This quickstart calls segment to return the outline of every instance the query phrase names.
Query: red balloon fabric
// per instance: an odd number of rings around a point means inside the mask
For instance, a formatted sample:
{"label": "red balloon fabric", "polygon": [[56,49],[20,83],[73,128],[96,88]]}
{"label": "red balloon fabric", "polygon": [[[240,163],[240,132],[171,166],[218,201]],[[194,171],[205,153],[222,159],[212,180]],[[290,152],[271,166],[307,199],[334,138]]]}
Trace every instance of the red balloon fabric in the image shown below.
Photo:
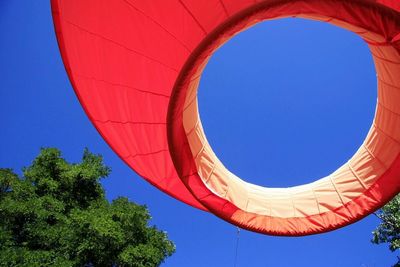
{"label": "red balloon fabric", "polygon": [[[332,230],[360,219],[382,206],[400,191],[400,105],[400,19],[400,2],[392,0],[266,0],[262,1],[238,0],[167,0],[163,1],[147,0],[52,0],[52,10],[56,32],[63,61],[74,89],[88,116],[99,132],[117,154],[142,177],[166,193],[194,207],[211,212],[225,220],[246,229],[266,234],[291,236],[313,234]],[[375,62],[378,78],[378,98],[376,115],[366,140],[354,156],[334,173],[310,184],[287,188],[266,188],[247,183],[228,171],[214,154],[203,132],[197,106],[197,91],[202,71],[213,52],[236,34],[261,21],[286,17],[299,17],[327,22],[352,31],[365,40],[369,46]]]}

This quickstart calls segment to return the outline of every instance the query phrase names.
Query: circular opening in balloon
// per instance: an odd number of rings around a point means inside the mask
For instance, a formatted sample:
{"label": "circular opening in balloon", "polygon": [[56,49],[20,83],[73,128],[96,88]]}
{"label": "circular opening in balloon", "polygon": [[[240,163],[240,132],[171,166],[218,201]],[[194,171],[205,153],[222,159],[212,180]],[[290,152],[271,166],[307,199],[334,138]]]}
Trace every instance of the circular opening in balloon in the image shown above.
{"label": "circular opening in balloon", "polygon": [[214,53],[203,73],[198,93],[200,114],[206,136],[215,153],[228,169],[246,181],[268,187],[286,187],[312,182],[331,173],[348,160],[363,142],[373,119],[376,100],[376,77],[371,55],[365,42],[355,34],[341,28],[324,23],[303,19],[290,18],[263,22],[256,25],[236,36]]}
{"label": "circular opening in balloon", "polygon": [[[400,145],[399,137],[400,113],[398,103],[400,97],[398,73],[399,73],[398,15],[372,2],[361,1],[356,4],[351,4],[346,1],[287,1],[277,2],[263,1],[221,24],[202,41],[186,62],[175,84],[168,112],[168,137],[170,152],[179,177],[195,197],[211,211],[222,218],[239,226],[259,232],[277,235],[302,235],[332,230],[355,221],[376,209],[398,191],[397,173],[400,166]],[[366,41],[374,60],[378,82],[377,89],[379,97],[374,118],[367,136],[353,156],[344,164],[328,175],[307,184],[284,188],[274,187],[263,187],[243,180],[226,168],[216,155],[205,134],[199,114],[197,91],[201,75],[208,61],[215,51],[234,36],[258,22],[282,17],[299,17],[326,22],[346,29],[358,35]],[[284,168],[293,168],[289,161]]]}

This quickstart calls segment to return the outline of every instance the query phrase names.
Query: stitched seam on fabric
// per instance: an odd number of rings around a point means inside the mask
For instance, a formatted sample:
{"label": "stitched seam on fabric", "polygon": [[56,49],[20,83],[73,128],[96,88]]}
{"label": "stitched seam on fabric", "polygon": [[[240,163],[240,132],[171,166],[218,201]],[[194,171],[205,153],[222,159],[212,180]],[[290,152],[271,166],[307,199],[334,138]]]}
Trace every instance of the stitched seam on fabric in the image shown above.
{"label": "stitched seam on fabric", "polygon": [[385,171],[389,168],[377,157],[371,152],[365,144],[364,142],[362,145],[366,150],[370,156],[377,160],[380,164],[381,165],[384,167]]}
{"label": "stitched seam on fabric", "polygon": [[[295,14],[290,17],[294,18],[298,18],[303,19],[303,16],[306,15],[316,15],[311,13],[310,14],[304,13],[297,13],[299,14]],[[333,21],[334,19],[333,17],[323,16],[329,18],[325,20],[318,20],[321,22],[329,23]],[[306,18],[304,18],[308,20],[310,19]]]}
{"label": "stitched seam on fabric", "polygon": [[182,113],[186,111],[193,103],[197,98],[197,95],[194,95],[196,96],[192,98],[194,99],[190,100],[190,101],[186,107],[184,107]]}
{"label": "stitched seam on fabric", "polygon": [[349,213],[349,214],[353,215],[353,214],[349,208],[346,204],[352,201],[353,201],[353,197],[349,202],[345,203],[344,202],[343,197],[340,192],[339,190],[338,190],[336,185],[331,177],[329,177],[332,184],[334,188],[337,193],[342,204],[341,208],[342,207],[344,207]]}
{"label": "stitched seam on fabric", "polygon": [[223,1],[224,0],[219,0],[219,2],[221,5],[222,6],[227,18],[231,17],[230,16]]}
{"label": "stitched seam on fabric", "polygon": [[223,198],[227,200],[227,203],[229,201],[230,202],[227,198],[228,192],[230,188],[229,187],[228,185],[225,191],[226,192],[222,192],[224,193],[220,195],[223,195]]}
{"label": "stitched seam on fabric", "polygon": [[374,53],[371,51],[370,50],[371,55],[375,58],[379,60],[394,64],[399,65],[400,65],[400,62],[393,61],[379,56]]}
{"label": "stitched seam on fabric", "polygon": [[329,176],[329,181],[330,179],[331,183],[333,186],[336,192],[339,197],[340,201],[342,202],[342,206],[346,205],[345,204],[344,202],[341,194],[338,190],[335,183],[334,182],[331,176]]}
{"label": "stitched seam on fabric", "polygon": [[380,106],[385,110],[386,110],[391,113],[397,116],[400,116],[400,113],[396,112],[389,108],[379,101],[376,103]]}
{"label": "stitched seam on fabric", "polygon": [[208,33],[205,29],[197,19],[194,15],[189,9],[183,2],[182,0],[179,0],[179,2],[184,8],[192,18],[197,24],[202,31],[203,31],[204,35],[207,35]]}
{"label": "stitched seam on fabric", "polygon": [[152,61],[156,62],[165,67],[175,71],[178,72],[178,70],[177,69],[166,64],[161,61],[148,56],[136,50],[130,48],[113,40],[96,33],[86,29],[74,23],[64,19],[65,22],[81,30],[97,37],[105,40],[116,45],[125,49],[131,52],[139,55]]}
{"label": "stitched seam on fabric", "polygon": [[154,19],[135,6],[127,0],[123,0],[126,4],[140,13],[144,16],[148,18],[151,21],[157,25],[171,36],[177,41],[190,53],[193,51],[187,47],[186,44],[185,44],[173,34],[164,27]]}
{"label": "stitched seam on fabric", "polygon": [[357,173],[351,165],[351,163],[350,161],[347,165],[349,168],[351,172],[354,176],[355,177],[356,177],[358,181],[362,186],[363,187],[365,188],[363,189],[368,189],[364,182]]}
{"label": "stitched seam on fabric", "polygon": [[191,77],[189,81],[191,82],[201,77],[202,75],[203,74],[198,74],[200,75],[197,75],[193,77]]}
{"label": "stitched seam on fabric", "polygon": [[205,141],[202,145],[202,147],[199,151],[194,158],[194,160],[196,160],[200,154],[204,151],[206,144],[206,143]]}
{"label": "stitched seam on fabric", "polygon": [[184,177],[185,178],[198,174],[197,169],[195,172],[185,175],[181,176],[183,180]]}
{"label": "stitched seam on fabric", "polygon": [[388,86],[396,89],[400,90],[400,87],[389,83],[378,76],[377,77],[378,81],[379,81]]}
{"label": "stitched seam on fabric", "polygon": [[143,153],[139,153],[132,155],[130,155],[122,157],[122,158],[126,159],[130,158],[134,158],[140,156],[145,156],[157,154],[164,152],[168,152],[170,150],[166,149],[162,149],[162,150],[155,151],[153,152]]}
{"label": "stitched seam on fabric", "polygon": [[295,204],[294,202],[292,193],[289,191],[288,192],[292,205],[293,213],[293,217],[296,217],[296,211]]}
{"label": "stitched seam on fabric", "polygon": [[201,200],[202,200],[208,197],[213,195],[213,193],[208,193],[208,194],[198,199]]}
{"label": "stitched seam on fabric", "polygon": [[350,170],[354,176],[355,177],[366,191],[367,187],[363,181],[359,176],[351,165],[351,162],[348,163],[350,164],[347,164]]}
{"label": "stitched seam on fabric", "polygon": [[355,31],[351,31],[356,34],[361,35],[368,33],[370,32],[367,30],[363,30],[365,31],[359,31],[361,32]]}
{"label": "stitched seam on fabric", "polygon": [[367,40],[363,38],[363,39],[368,45],[377,46],[390,46],[394,45],[392,43],[387,41],[385,42],[375,42]]}
{"label": "stitched seam on fabric", "polygon": [[[339,22],[345,22],[343,19],[336,17],[326,15],[322,16],[328,18],[327,20],[319,20],[318,18],[318,21],[330,23],[336,26],[354,33],[356,32],[350,30],[346,27],[339,26],[334,23],[335,20]],[[312,13],[299,12],[301,13],[291,14],[293,15],[288,15],[288,17],[298,17],[303,18],[301,17],[305,15],[308,16],[315,16],[319,15],[319,14],[311,12]],[[382,43],[370,41],[363,39],[365,42],[374,46],[392,46],[392,44],[388,42],[382,42]],[[374,34],[381,36],[381,34],[369,29],[365,29],[367,28],[363,27],[368,25],[361,26],[356,24],[351,25],[357,28],[363,29],[368,32]],[[278,17],[282,15],[277,16]]]}
{"label": "stitched seam on fabric", "polygon": [[137,91],[143,93],[151,94],[157,96],[168,98],[171,96],[163,94],[150,91],[148,91],[134,87],[127,85],[116,83],[109,81],[92,77],[85,76],[75,72],[74,75],[83,79],[87,79],[105,83],[109,84],[114,86],[123,87]]}
{"label": "stitched seam on fabric", "polygon": [[224,209],[226,205],[230,204],[230,202],[226,200],[226,201],[223,205],[221,209],[222,211]]}
{"label": "stitched seam on fabric", "polygon": [[245,210],[248,210],[248,206],[250,201],[250,198],[247,198],[246,205],[245,206]]}
{"label": "stitched seam on fabric", "polygon": [[320,205],[316,194],[314,189],[312,185],[311,184],[309,185],[314,196],[314,198],[316,202],[318,210],[318,213],[321,214]]}
{"label": "stitched seam on fabric", "polygon": [[197,127],[199,123],[199,121],[201,120],[197,119],[195,124],[189,131],[185,133],[187,136],[190,136]]}
{"label": "stitched seam on fabric", "polygon": [[213,166],[211,171],[209,175],[207,177],[205,181],[204,179],[204,183],[208,183],[208,182],[213,174],[216,166],[216,162],[213,162]]}
{"label": "stitched seam on fabric", "polygon": [[109,123],[126,124],[135,124],[152,125],[166,125],[166,122],[152,122],[134,121],[117,121],[109,119],[107,120],[103,120],[93,119],[93,121],[97,121],[96,122],[105,124]]}
{"label": "stitched seam on fabric", "polygon": [[400,141],[397,140],[393,137],[387,133],[383,130],[374,122],[373,125],[376,129],[386,136],[394,142],[399,145],[400,145]]}

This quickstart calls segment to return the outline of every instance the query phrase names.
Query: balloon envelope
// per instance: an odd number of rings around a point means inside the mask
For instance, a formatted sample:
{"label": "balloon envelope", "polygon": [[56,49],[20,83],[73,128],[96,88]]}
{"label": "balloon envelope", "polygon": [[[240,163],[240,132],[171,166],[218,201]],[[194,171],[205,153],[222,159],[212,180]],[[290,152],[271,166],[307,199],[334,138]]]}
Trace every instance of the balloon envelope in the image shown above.
{"label": "balloon envelope", "polygon": [[[400,19],[400,5],[398,1],[329,0],[325,1],[309,0],[280,1],[218,0],[201,1],[191,0],[112,0],[52,0],[53,17],[60,49],[67,72],[76,93],[88,116],[99,132],[117,154],[142,177],[166,193],[194,207],[208,211],[234,224],[250,230],[273,235],[307,235],[332,230],[360,219],[383,205],[400,191],[400,105]],[[203,132],[197,104],[197,91],[202,71],[213,52],[236,34],[261,21],[286,17],[298,17],[324,21],[352,31],[368,43],[375,62],[378,78],[378,100],[375,118],[365,142],[351,159],[332,174],[312,183],[289,188],[267,188],[247,183],[226,169],[213,152]]]}

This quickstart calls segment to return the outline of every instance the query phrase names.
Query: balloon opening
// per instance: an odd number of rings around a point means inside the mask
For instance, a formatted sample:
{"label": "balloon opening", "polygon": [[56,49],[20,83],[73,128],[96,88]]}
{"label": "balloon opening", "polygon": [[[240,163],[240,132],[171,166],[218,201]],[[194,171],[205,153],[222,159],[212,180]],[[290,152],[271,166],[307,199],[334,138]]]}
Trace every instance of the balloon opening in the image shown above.
{"label": "balloon opening", "polygon": [[[376,102],[376,78],[371,55],[365,42],[355,34],[341,28],[321,22],[297,18],[288,18],[262,22],[235,36],[214,53],[203,72],[198,91],[199,111],[205,134],[215,153],[227,169],[248,182],[269,187],[288,187],[312,182],[331,173],[348,160],[357,150],[365,138],[373,120]],[[356,52],[351,55],[347,52],[350,45]],[[290,167],[283,168],[289,161]],[[344,129],[338,132],[331,129]]]}

